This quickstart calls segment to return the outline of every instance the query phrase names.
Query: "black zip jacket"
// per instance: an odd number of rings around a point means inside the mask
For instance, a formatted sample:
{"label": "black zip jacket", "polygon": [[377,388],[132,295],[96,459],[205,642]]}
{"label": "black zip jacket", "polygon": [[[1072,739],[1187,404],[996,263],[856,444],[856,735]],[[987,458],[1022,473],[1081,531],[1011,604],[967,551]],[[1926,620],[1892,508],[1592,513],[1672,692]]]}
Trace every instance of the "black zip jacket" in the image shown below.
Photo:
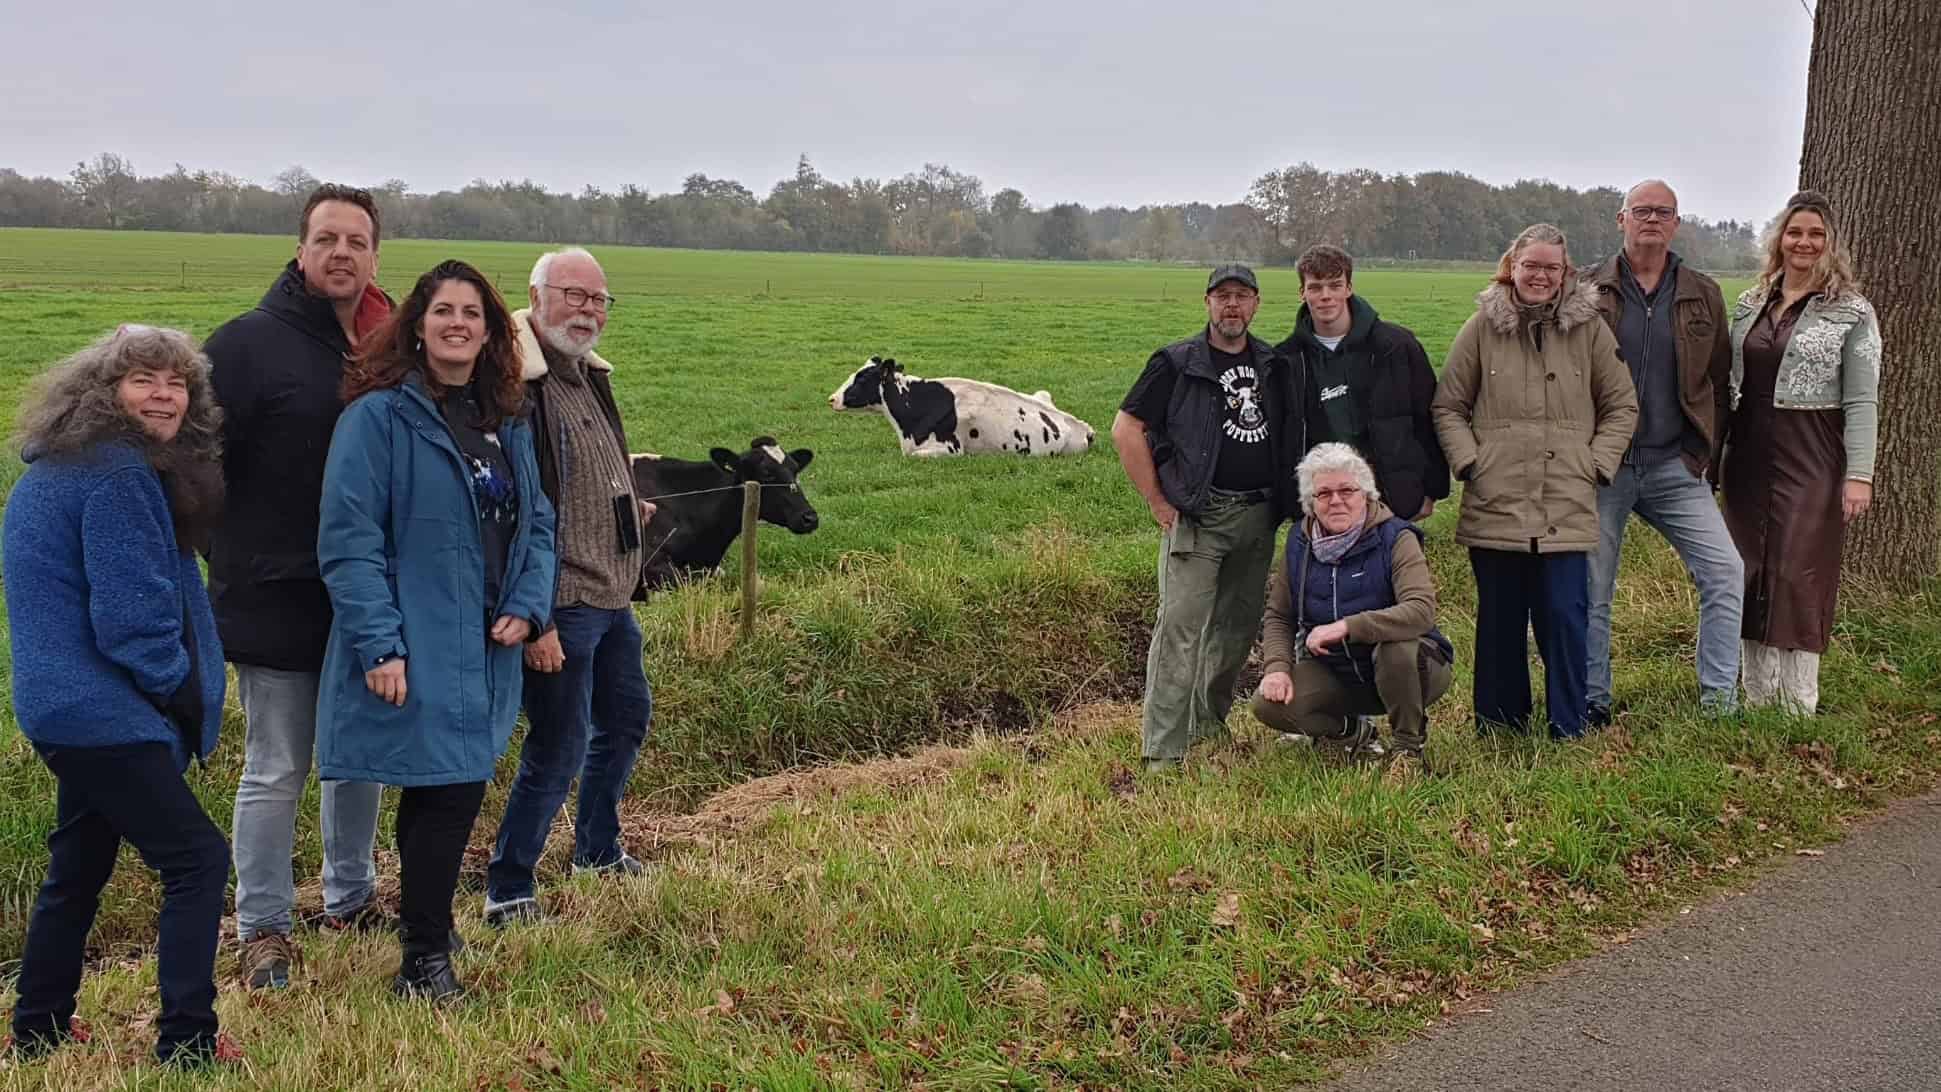
{"label": "black zip jacket", "polygon": [[319,572],[316,553],[322,480],[332,433],[343,408],[340,390],[346,354],[352,351],[329,301],[309,294],[293,259],[254,308],[216,329],[203,348],[212,363],[212,386],[224,412],[225,515],[208,549],[209,590],[226,659],[235,663],[311,673],[321,669],[333,611]]}
{"label": "black zip jacket", "polygon": [[[1414,519],[1425,498],[1446,499],[1450,492],[1450,473],[1430,412],[1438,379],[1419,340],[1405,327],[1381,321],[1375,309],[1358,295],[1349,299],[1352,317],[1350,331],[1333,353],[1347,368],[1350,392],[1364,434],[1356,447],[1372,466],[1383,502],[1404,519]],[[1309,444],[1356,441],[1354,437],[1336,436],[1321,401],[1321,383],[1313,377],[1330,351],[1314,337],[1312,318],[1305,304],[1299,311],[1293,333],[1276,348],[1303,368],[1308,377],[1303,399]]]}

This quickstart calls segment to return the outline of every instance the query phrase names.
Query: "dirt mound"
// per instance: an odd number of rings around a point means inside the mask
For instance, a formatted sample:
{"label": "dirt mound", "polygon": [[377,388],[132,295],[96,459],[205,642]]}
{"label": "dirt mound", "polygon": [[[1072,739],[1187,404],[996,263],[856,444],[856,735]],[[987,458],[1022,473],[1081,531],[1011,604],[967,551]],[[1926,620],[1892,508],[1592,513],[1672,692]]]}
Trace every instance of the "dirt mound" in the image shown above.
{"label": "dirt mound", "polygon": [[858,763],[805,768],[758,778],[716,793],[693,813],[682,815],[639,814],[623,816],[623,839],[628,845],[651,851],[665,845],[706,845],[723,836],[735,834],[782,803],[866,789],[902,789],[937,781],[964,764],[971,752],[967,748],[932,745],[905,756]]}
{"label": "dirt mound", "polygon": [[[695,812],[679,815],[640,813],[622,815],[623,841],[632,848],[651,852],[665,846],[706,845],[740,832],[780,804],[866,789],[899,791],[940,781],[967,762],[972,748],[931,744],[905,756],[791,770],[742,783],[712,795]],[[1136,718],[1139,706],[1114,703],[1096,703],[1077,707],[1056,717],[1048,736],[1087,737],[1111,730],[1122,730],[1128,715]],[[1020,742],[1029,750],[1039,742],[1028,736]]]}

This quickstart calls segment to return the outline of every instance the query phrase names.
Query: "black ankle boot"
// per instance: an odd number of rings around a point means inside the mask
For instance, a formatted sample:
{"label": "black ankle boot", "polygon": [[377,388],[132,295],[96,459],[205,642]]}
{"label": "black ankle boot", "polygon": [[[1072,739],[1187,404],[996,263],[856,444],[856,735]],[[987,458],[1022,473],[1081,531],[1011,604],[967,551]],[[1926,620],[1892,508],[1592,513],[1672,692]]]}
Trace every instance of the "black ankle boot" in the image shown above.
{"label": "black ankle boot", "polygon": [[465,993],[465,989],[452,968],[449,955],[444,952],[405,957],[392,985],[393,991],[401,997],[442,1001],[459,998]]}

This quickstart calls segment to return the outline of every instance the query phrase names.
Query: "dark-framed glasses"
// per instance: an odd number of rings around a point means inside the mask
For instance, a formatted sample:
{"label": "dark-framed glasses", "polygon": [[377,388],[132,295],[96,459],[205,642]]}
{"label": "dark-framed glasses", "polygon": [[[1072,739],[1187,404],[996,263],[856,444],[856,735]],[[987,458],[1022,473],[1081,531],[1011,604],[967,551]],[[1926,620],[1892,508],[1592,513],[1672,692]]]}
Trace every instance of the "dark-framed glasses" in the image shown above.
{"label": "dark-framed glasses", "polygon": [[547,287],[561,292],[566,303],[571,307],[577,309],[585,306],[590,302],[597,312],[606,313],[618,298],[607,294],[591,292],[575,287],[565,287],[546,284]]}
{"label": "dark-framed glasses", "polygon": [[1642,206],[1633,206],[1628,209],[1629,216],[1634,220],[1641,222],[1656,221],[1676,222],[1678,218],[1677,208],[1664,206]]}
{"label": "dark-framed glasses", "polygon": [[1361,487],[1349,485],[1333,489],[1320,489],[1315,491],[1314,498],[1318,504],[1327,504],[1337,499],[1345,503],[1352,503],[1353,499],[1362,492]]}

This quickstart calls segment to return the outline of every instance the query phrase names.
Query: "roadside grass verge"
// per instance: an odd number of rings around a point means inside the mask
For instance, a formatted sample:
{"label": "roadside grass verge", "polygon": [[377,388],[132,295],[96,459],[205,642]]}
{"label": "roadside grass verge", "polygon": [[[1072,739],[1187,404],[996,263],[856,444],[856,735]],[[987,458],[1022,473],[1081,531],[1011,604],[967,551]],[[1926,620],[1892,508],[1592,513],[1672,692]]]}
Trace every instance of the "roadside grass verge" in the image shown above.
{"label": "roadside grass verge", "polygon": [[[221,1016],[249,1050],[250,1069],[196,1082],[152,1070],[153,962],[129,946],[88,978],[81,1004],[97,1039],[41,1065],[0,1071],[5,1087],[466,1088],[1159,1087],[1242,1088],[1298,1081],[1534,970],[1613,942],[1649,913],[1838,834],[1845,819],[1931,783],[1941,767],[1941,586],[1906,602],[1850,601],[1826,665],[1824,715],[1695,718],[1687,610],[1666,609],[1682,592],[1669,550],[1646,540],[1625,572],[1640,591],[1619,601],[1620,725],[1579,746],[1474,737],[1467,729],[1466,672],[1433,716],[1432,776],[1402,786],[1271,743],[1242,716],[1233,742],[1207,748],[1176,779],[1136,773],[1137,705],[1096,703],[1058,713],[1060,688],[1083,674],[990,672],[1025,707],[1026,739],[991,734],[1018,726],[966,716],[964,748],[913,781],[856,775],[847,791],[788,796],[730,836],[667,842],[657,871],[641,881],[552,878],[554,922],[495,936],[478,925],[478,894],[460,899],[473,999],[446,1011],[398,1003],[384,991],[396,950],[384,940],[308,937],[306,982],[283,997],[249,997],[225,982]],[[965,680],[956,700],[971,702],[995,632],[1012,637],[1046,606],[1061,623],[1032,638],[1067,646],[1073,666],[1144,647],[1111,624],[1111,588],[1145,557],[1101,558],[1053,532],[963,585],[871,557],[818,590],[794,588],[751,646],[726,644],[732,598],[725,589],[692,589],[651,616],[703,666],[666,671],[663,695],[724,710],[720,720],[659,742],[640,797],[672,812],[742,774],[916,742],[894,719],[909,708],[950,708],[945,680]],[[1433,553],[1458,649],[1470,627],[1458,552],[1442,539]],[[779,722],[764,729],[748,710],[799,707],[858,730],[832,743]],[[123,873],[125,941],[148,929],[142,881]],[[733,685],[786,696],[734,702]],[[842,678],[852,693],[817,692]]]}

